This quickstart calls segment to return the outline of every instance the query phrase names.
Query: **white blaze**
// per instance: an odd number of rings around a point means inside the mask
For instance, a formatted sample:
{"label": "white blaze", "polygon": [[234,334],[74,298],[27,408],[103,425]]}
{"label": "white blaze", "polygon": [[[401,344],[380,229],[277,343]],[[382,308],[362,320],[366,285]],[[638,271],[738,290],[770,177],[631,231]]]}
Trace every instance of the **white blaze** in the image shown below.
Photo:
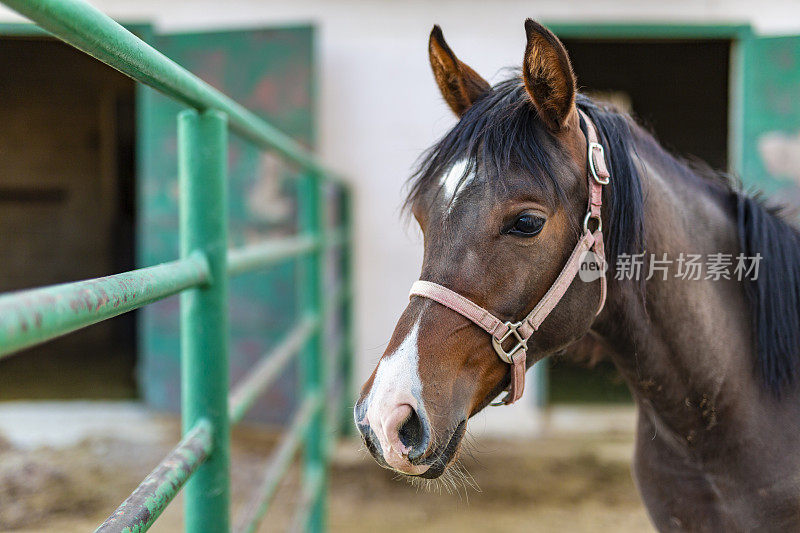
{"label": "white blaze", "polygon": [[[397,428],[385,427],[393,412],[400,406],[406,404],[418,412],[425,410],[421,403],[421,392],[422,386],[418,369],[419,358],[418,345],[418,338],[420,318],[419,317],[399,347],[391,354],[381,359],[367,401],[368,405],[366,419],[379,440],[384,457],[391,466],[408,462],[403,456],[408,450],[399,449],[400,445],[395,434]],[[418,468],[422,471],[427,470],[427,466]]]}
{"label": "white blaze", "polygon": [[[469,162],[470,161],[466,158],[455,163],[441,178],[441,183],[445,197],[445,201],[448,202],[448,214],[451,212],[457,200],[458,196],[469,184],[475,177],[474,167],[467,176],[464,175]],[[464,181],[460,189],[458,186],[463,177]]]}

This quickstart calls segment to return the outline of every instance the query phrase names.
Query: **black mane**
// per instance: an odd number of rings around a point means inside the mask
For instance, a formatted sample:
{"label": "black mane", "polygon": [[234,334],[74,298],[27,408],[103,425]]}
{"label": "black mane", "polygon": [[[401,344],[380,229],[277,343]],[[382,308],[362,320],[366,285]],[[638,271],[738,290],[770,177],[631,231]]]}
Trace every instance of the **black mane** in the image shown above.
{"label": "black mane", "polygon": [[758,369],[765,382],[775,393],[779,393],[783,387],[795,383],[798,376],[798,358],[800,354],[800,233],[783,218],[779,209],[766,207],[759,199],[740,194],[737,197],[737,220],[740,245],[743,253],[748,257],[761,256],[759,275],[755,280],[748,280],[745,285],[745,292],[751,313],[752,324],[758,351]]}
{"label": "black mane", "polygon": [[[767,207],[758,198],[745,194],[734,180],[723,174],[674,156],[659,146],[666,161],[681,175],[700,182],[719,197],[737,221],[741,252],[749,258],[761,254],[758,279],[743,281],[757,350],[756,368],[766,386],[777,396],[784,387],[797,381],[800,355],[800,232],[775,209]],[[455,126],[423,156],[417,170],[411,178],[406,207],[410,206],[432,186],[439,186],[439,177],[457,161],[468,157],[469,163],[460,183],[478,162],[491,177],[507,175],[509,169],[519,168],[545,182],[541,184],[555,192],[555,198],[562,202],[566,199],[557,178],[561,161],[567,157],[535,112],[519,76],[515,76],[498,84],[470,107]],[[604,201],[609,208],[604,227],[610,283],[627,284],[644,299],[644,281],[632,282],[614,281],[617,257],[644,253],[644,201],[639,173],[633,159],[642,129],[636,127],[631,117],[601,105],[579,93],[576,102],[598,128],[612,176],[611,184],[604,192]],[[492,183],[502,187],[502,181],[493,179]]]}

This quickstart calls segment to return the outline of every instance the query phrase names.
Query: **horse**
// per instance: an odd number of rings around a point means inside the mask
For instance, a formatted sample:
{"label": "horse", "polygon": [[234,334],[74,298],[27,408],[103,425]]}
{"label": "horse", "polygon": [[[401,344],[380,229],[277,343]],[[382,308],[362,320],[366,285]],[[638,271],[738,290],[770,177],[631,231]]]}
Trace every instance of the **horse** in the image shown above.
{"label": "horse", "polygon": [[[630,116],[581,94],[565,47],[551,31],[529,18],[525,23],[527,41],[521,70],[492,86],[454,54],[437,25],[429,36],[429,60],[441,95],[458,118],[457,124],[423,155],[410,181],[406,204],[424,234],[422,271],[381,359],[362,388],[354,410],[355,423],[367,448],[379,464],[413,480],[435,479],[457,468],[467,421],[507,390],[503,403],[515,402],[523,390],[525,369],[589,336],[604,347],[632,393],[638,412],[632,477],[654,525],[661,531],[800,530],[800,399],[798,361],[800,354],[800,234],[785,213],[756,194],[747,193],[737,179],[672,154]],[[730,273],[730,264],[748,261],[745,276]],[[692,255],[699,275],[685,276]],[[638,259],[639,276],[629,268]]]}

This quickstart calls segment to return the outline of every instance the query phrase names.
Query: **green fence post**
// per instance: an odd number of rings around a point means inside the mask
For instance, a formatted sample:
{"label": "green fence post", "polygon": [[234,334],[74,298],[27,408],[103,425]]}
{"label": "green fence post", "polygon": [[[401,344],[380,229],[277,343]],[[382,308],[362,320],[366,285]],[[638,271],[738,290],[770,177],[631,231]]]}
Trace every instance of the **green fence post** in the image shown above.
{"label": "green fence post", "polygon": [[189,481],[185,489],[185,532],[227,533],[229,529],[230,490],[229,475],[228,365],[227,238],[227,117],[218,111],[199,112],[188,110],[180,113],[178,123],[181,257],[185,257],[196,251],[206,254],[210,269],[210,284],[181,294],[182,420],[183,433],[187,432],[201,419],[205,418],[212,423],[213,450],[210,456]]}
{"label": "green fence post", "polygon": [[344,350],[341,361],[341,373],[343,381],[341,399],[341,410],[340,431],[342,435],[352,435],[354,430],[353,415],[353,405],[355,401],[355,390],[353,376],[353,367],[355,347],[355,341],[354,306],[355,302],[353,269],[354,253],[353,247],[355,242],[352,219],[353,213],[353,193],[351,189],[343,188],[342,193],[342,222],[346,241],[341,250],[342,254],[342,279],[344,286],[345,295],[342,313],[342,324],[344,339]]}
{"label": "green fence post", "polygon": [[302,267],[299,285],[303,312],[313,314],[319,318],[319,325],[307,344],[302,358],[303,390],[304,396],[317,395],[321,399],[305,438],[304,461],[304,487],[312,487],[315,479],[321,478],[320,490],[311,495],[312,500],[305,530],[315,533],[325,530],[325,489],[326,451],[327,447],[324,414],[326,409],[322,353],[325,328],[322,319],[324,296],[324,244],[321,240],[324,229],[324,224],[321,188],[321,179],[316,173],[309,171],[302,175],[297,185],[297,199],[299,215],[300,231],[318,240],[319,244],[314,251],[301,260]]}

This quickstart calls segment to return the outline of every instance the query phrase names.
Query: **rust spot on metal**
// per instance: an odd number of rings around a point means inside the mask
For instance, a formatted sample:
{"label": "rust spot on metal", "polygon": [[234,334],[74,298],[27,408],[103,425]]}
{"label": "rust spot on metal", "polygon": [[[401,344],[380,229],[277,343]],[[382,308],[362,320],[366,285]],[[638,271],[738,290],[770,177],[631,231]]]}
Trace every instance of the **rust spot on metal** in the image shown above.
{"label": "rust spot on metal", "polygon": [[207,422],[201,422],[143,481],[107,520],[94,533],[127,532],[145,531],[155,521],[191,475],[206,458],[211,447],[211,425]]}

